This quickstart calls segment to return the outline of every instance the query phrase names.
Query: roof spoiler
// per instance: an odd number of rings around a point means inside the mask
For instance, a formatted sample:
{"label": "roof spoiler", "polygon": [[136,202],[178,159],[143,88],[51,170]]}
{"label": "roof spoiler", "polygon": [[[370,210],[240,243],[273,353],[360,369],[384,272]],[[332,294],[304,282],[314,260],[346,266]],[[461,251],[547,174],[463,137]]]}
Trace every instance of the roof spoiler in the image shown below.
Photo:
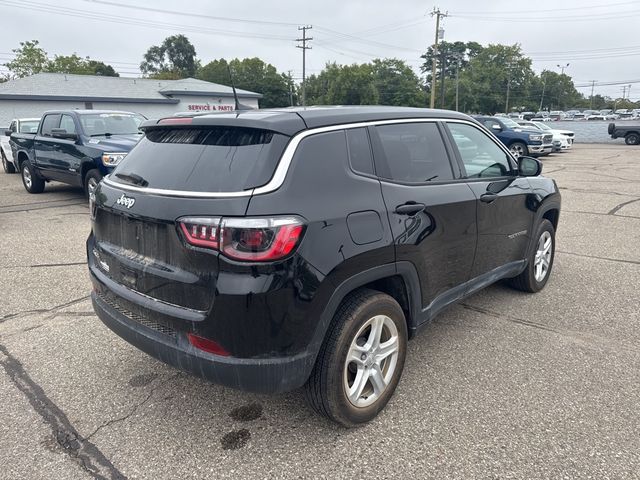
{"label": "roof spoiler", "polygon": [[234,98],[235,102],[235,109],[236,111],[245,110],[253,110],[254,108],[250,106],[246,105],[240,103],[239,100],[235,87],[232,73],[230,67],[228,63],[226,64],[229,75]]}

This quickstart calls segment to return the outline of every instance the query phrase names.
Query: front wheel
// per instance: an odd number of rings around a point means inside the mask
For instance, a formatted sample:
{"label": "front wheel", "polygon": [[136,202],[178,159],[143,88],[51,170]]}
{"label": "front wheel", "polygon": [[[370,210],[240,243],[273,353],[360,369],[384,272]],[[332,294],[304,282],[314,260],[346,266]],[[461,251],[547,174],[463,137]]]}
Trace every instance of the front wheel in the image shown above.
{"label": "front wheel", "polygon": [[93,169],[88,171],[85,177],[84,184],[85,195],[89,198],[96,193],[95,191],[99,183],[102,178],[102,174],[96,169]]}
{"label": "front wheel", "polygon": [[37,174],[32,166],[28,160],[24,160],[21,166],[21,172],[22,176],[23,184],[27,192],[34,194],[41,193],[45,187],[45,183],[44,179]]}
{"label": "front wheel", "polygon": [[391,296],[371,290],[362,290],[353,294],[345,300],[333,319],[311,375],[305,386],[307,400],[315,411],[347,427],[353,427],[372,420],[385,406],[393,394],[400,379],[406,358],[407,329],[404,313],[399,305]]}
{"label": "front wheel", "polygon": [[5,151],[0,150],[2,159],[2,163],[3,167],[5,173],[10,174],[15,173],[16,171],[14,165],[10,162],[8,160],[4,152]]}
{"label": "front wheel", "polygon": [[539,225],[535,236],[536,242],[529,256],[526,269],[519,275],[510,280],[512,286],[517,289],[527,292],[535,293],[543,289],[549,278],[553,265],[555,250],[555,231],[553,226],[549,220],[543,219]]}
{"label": "front wheel", "polygon": [[526,144],[521,142],[514,142],[509,147],[511,152],[516,159],[517,159],[523,156],[528,156],[529,153],[528,148]]}
{"label": "front wheel", "polygon": [[625,136],[625,143],[628,145],[636,145],[640,144],[640,135],[636,133],[630,133]]}

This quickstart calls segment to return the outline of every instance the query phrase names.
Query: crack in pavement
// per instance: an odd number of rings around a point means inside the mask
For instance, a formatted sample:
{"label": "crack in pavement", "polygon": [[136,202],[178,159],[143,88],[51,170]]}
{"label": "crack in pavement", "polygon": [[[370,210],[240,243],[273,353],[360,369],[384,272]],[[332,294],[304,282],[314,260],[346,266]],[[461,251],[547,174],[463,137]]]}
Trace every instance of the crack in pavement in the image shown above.
{"label": "crack in pavement", "polygon": [[596,256],[576,253],[558,250],[556,250],[556,253],[560,253],[570,255],[581,257],[597,259],[602,260],[622,263],[626,263],[636,265],[640,265],[640,261],[613,258]]}
{"label": "crack in pavement", "polygon": [[63,308],[73,305],[89,298],[91,295],[86,295],[84,296],[47,309],[38,309],[28,310],[20,312],[8,314],[0,318],[0,324],[10,319],[21,317],[21,316],[33,313],[47,313],[54,312]]}
{"label": "crack in pavement", "polygon": [[608,215],[615,215],[616,212],[622,208],[627,205],[635,202],[640,201],[640,198],[636,198],[636,199],[625,202],[622,203],[617,205],[612,209],[608,212]]}
{"label": "crack in pavement", "polygon": [[90,434],[85,438],[88,440],[95,436],[98,432],[105,428],[109,427],[116,423],[124,422],[134,415],[138,410],[148,402],[156,391],[160,388],[167,384],[174,379],[181,375],[181,372],[177,372],[155,386],[150,391],[146,397],[140,402],[134,405],[130,412],[125,415],[108,421],[100,425]]}
{"label": "crack in pavement", "polygon": [[61,208],[78,205],[84,205],[87,203],[84,201],[80,202],[70,203],[58,205],[38,206],[33,208],[19,209],[8,209],[0,211],[0,214],[12,213],[23,212],[27,212],[46,209]]}
{"label": "crack in pavement", "polygon": [[69,457],[85,471],[95,479],[127,479],[95,445],[86,438],[82,437],[73,426],[64,412],[48,398],[42,387],[35,382],[28,374],[21,363],[11,355],[4,345],[0,345],[0,352],[6,358],[0,359],[0,363],[16,388],[23,393],[36,413],[40,415],[46,424],[51,428],[51,432],[56,442]]}
{"label": "crack in pavement", "polygon": [[585,211],[576,211],[564,209],[561,211],[564,213],[568,213],[587,214],[592,215],[609,216],[613,216],[623,218],[640,219],[640,216],[636,216],[619,214],[611,215],[608,213],[597,212]]}
{"label": "crack in pavement", "polygon": [[463,308],[495,318],[517,324],[553,333],[568,339],[575,343],[583,345],[587,344],[592,347],[597,347],[615,351],[616,352],[623,351],[634,354],[637,352],[637,348],[632,345],[625,345],[618,341],[599,336],[566,329],[561,329],[549,326],[541,323],[523,319],[466,303],[459,303]]}
{"label": "crack in pavement", "polygon": [[579,193],[586,193],[591,194],[595,193],[602,194],[615,195],[635,198],[640,200],[640,195],[634,194],[630,194],[618,192],[600,190],[592,189],[580,189],[564,187],[559,187],[560,190],[565,190],[574,192]]}

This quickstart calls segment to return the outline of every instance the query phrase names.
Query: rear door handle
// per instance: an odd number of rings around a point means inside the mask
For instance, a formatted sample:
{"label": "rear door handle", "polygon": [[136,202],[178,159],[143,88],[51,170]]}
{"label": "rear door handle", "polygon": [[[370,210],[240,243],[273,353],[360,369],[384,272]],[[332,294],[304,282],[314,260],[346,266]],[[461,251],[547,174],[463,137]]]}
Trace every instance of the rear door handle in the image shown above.
{"label": "rear door handle", "polygon": [[395,213],[403,215],[412,215],[418,213],[422,211],[426,208],[426,205],[422,203],[408,202],[404,204],[397,206],[395,210]]}
{"label": "rear door handle", "polygon": [[499,195],[492,193],[486,193],[480,196],[480,200],[485,203],[490,203],[496,200],[499,196]]}

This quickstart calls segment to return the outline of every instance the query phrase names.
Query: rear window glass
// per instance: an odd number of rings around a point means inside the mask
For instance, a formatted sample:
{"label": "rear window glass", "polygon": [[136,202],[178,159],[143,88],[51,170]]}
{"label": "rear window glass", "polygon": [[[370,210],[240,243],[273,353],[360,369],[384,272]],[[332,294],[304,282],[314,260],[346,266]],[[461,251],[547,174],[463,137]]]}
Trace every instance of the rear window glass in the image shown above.
{"label": "rear window glass", "polygon": [[241,191],[266,184],[272,176],[289,137],[265,130],[233,127],[211,127],[209,128],[165,128],[150,130],[114,171],[110,178],[116,182],[169,190],[207,192],[230,192]]}

